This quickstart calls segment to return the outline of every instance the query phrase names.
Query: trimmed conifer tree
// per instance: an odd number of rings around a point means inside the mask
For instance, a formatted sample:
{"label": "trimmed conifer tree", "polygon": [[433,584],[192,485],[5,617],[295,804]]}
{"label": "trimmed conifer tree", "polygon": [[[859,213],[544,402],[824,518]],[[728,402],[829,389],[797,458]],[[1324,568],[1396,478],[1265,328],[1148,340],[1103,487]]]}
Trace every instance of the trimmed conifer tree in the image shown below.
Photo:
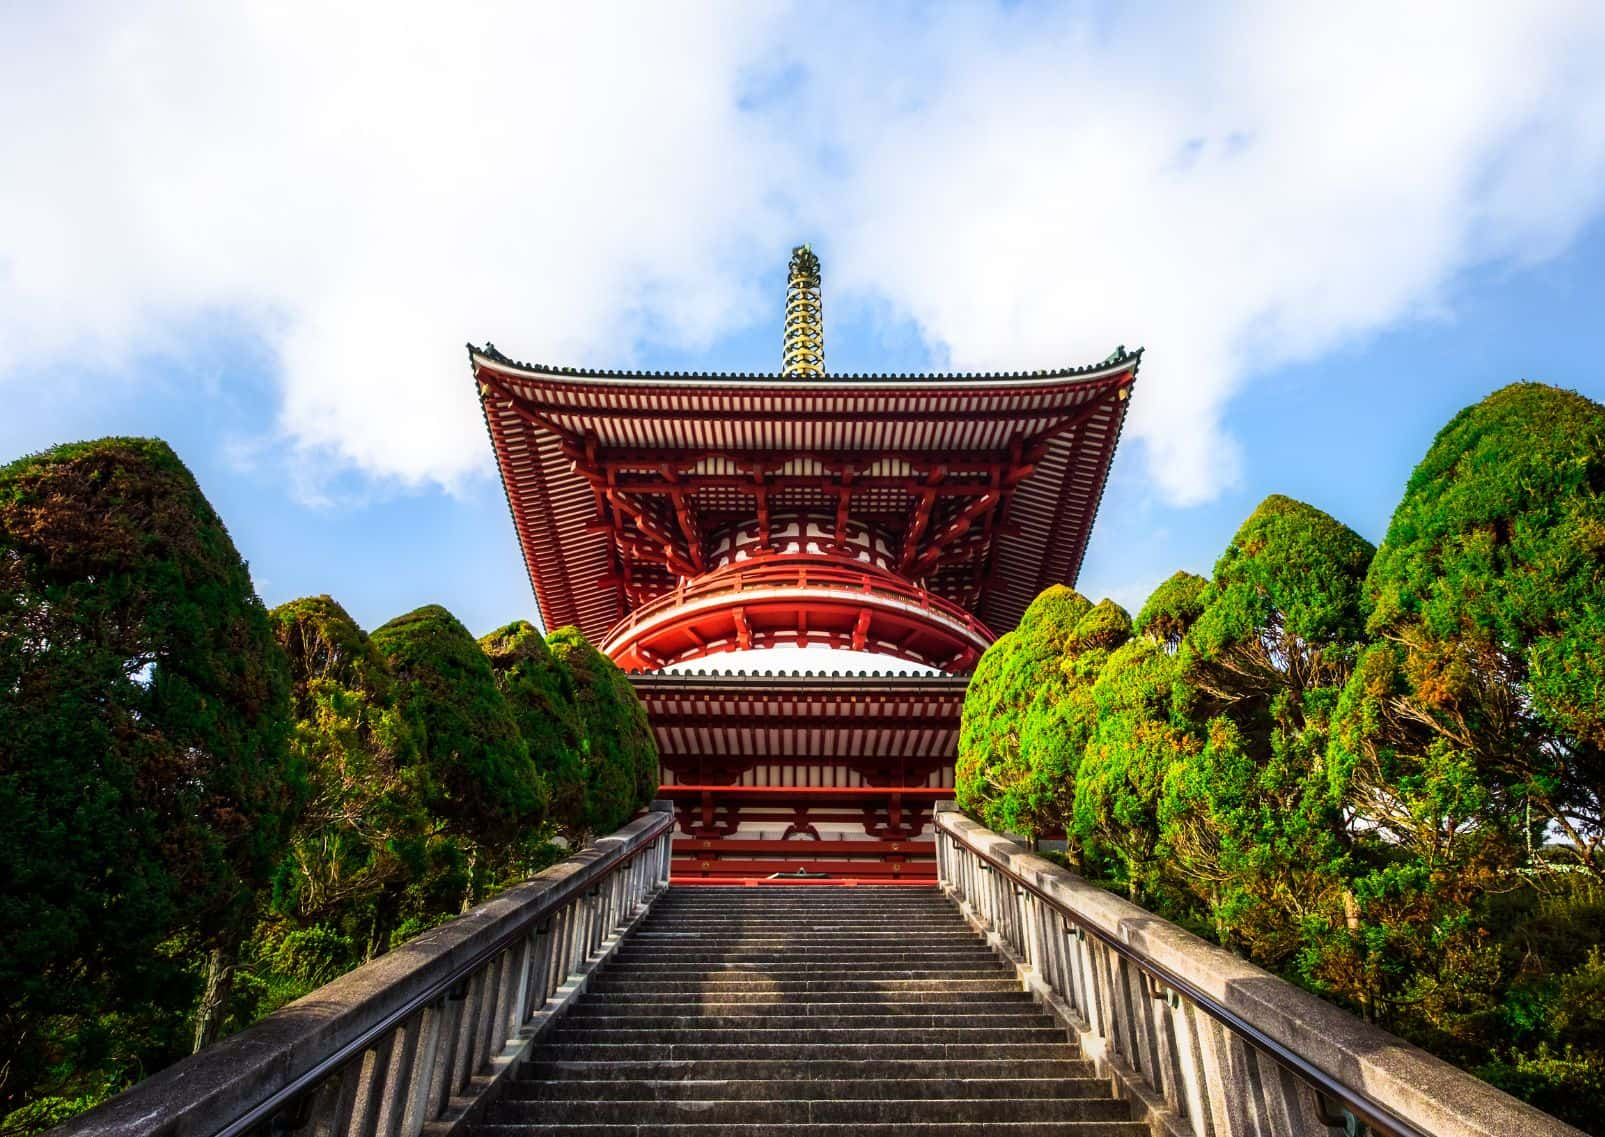
{"label": "trimmed conifer tree", "polygon": [[[1366,991],[1382,1022],[1431,1041],[1435,1051],[1460,1062],[1516,1042],[1537,1047],[1489,1066],[1490,1075],[1532,1100],[1567,1101],[1567,1117],[1597,1116],[1602,1070],[1597,1051],[1564,1045],[1590,1037],[1553,992],[1589,972],[1589,962],[1564,930],[1574,911],[1598,930],[1599,903],[1578,877],[1601,875],[1601,677],[1605,651],[1605,407],[1571,392],[1526,382],[1503,388],[1460,413],[1443,428],[1413,473],[1365,582],[1371,639],[1336,707],[1328,776],[1367,829],[1369,858],[1355,877],[1360,934],[1351,950],[1323,952],[1322,973],[1338,991]],[[1553,1009],[1511,1016],[1502,1028],[1489,1008],[1526,1003]],[[1529,924],[1518,914],[1541,893],[1545,911]]]}
{"label": "trimmed conifer tree", "polygon": [[1077,622],[1056,669],[1050,669],[1026,709],[1020,728],[1020,752],[1025,764],[1025,776],[1017,783],[1014,795],[1020,799],[1019,812],[1033,823],[1035,832],[1066,832],[1068,860],[1079,865],[1082,850],[1071,817],[1078,792],[1078,774],[1099,719],[1093,689],[1112,653],[1118,650],[1132,634],[1129,614],[1108,598],[1088,610]]}
{"label": "trimmed conifer tree", "polygon": [[603,834],[611,832],[652,801],[659,785],[661,759],[643,707],[622,669],[594,648],[575,627],[564,627],[551,633],[547,641],[555,660],[568,672],[575,696],[575,705],[583,732],[583,753],[586,783],[588,832]]}
{"label": "trimmed conifer tree", "polygon": [[[1057,584],[1043,591],[1029,606],[1015,629],[996,640],[980,658],[963,704],[955,779],[957,804],[993,828],[1021,834],[1033,840],[1048,825],[1030,809],[1030,764],[1022,749],[1022,736],[1031,705],[1049,681],[1063,676],[1059,668],[1079,622],[1093,609],[1091,603],[1074,589]],[[1039,707],[1039,719],[1048,708]]]}
{"label": "trimmed conifer tree", "polygon": [[576,704],[574,681],[570,672],[558,662],[540,632],[525,620],[512,622],[480,639],[480,645],[492,665],[498,685],[507,700],[534,763],[548,786],[550,819],[571,844],[582,843],[587,834],[588,814],[586,777],[583,756],[584,732]]}
{"label": "trimmed conifer tree", "polygon": [[103,1064],[156,1067],[176,1056],[176,1038],[115,1039],[102,1027],[118,1009],[186,1004],[182,952],[156,949],[164,940],[212,951],[209,1003],[215,1009],[226,995],[230,961],[260,888],[281,856],[303,781],[287,747],[290,713],[288,672],[244,562],[192,475],[166,444],[148,439],[112,438],[63,446],[0,467],[0,834],[0,1068],[0,1115],[22,1102],[49,1068],[91,1070]]}
{"label": "trimmed conifer tree", "polygon": [[1199,748],[1194,727],[1178,707],[1177,686],[1182,674],[1175,649],[1203,609],[1204,578],[1180,571],[1156,588],[1134,622],[1135,637],[1113,651],[1101,668],[1091,691],[1095,722],[1076,775],[1073,808],[1074,831],[1088,852],[1121,883],[1135,901],[1152,900],[1163,886],[1164,849],[1158,815],[1164,784],[1174,767],[1195,757]]}
{"label": "trimmed conifer tree", "polygon": [[328,595],[291,600],[269,612],[275,635],[290,663],[295,724],[291,745],[308,772],[311,793],[293,831],[290,848],[276,875],[272,907],[302,927],[317,923],[362,924],[358,947],[366,958],[384,951],[398,919],[400,895],[406,884],[422,872],[433,823],[424,804],[433,794],[427,766],[421,761],[417,735],[398,705],[396,685],[384,657],[346,611]]}
{"label": "trimmed conifer tree", "polygon": [[1317,508],[1273,494],[1245,521],[1218,562],[1201,598],[1202,610],[1183,638],[1177,655],[1185,687],[1196,702],[1182,711],[1203,727],[1199,753],[1170,770],[1160,813],[1164,841],[1176,866],[1205,898],[1222,938],[1245,946],[1276,967],[1300,949],[1299,922],[1286,919],[1286,911],[1343,916],[1347,849],[1344,812],[1323,774],[1332,707],[1349,675],[1365,632],[1360,590],[1374,550],[1361,536]]}
{"label": "trimmed conifer tree", "polygon": [[[995,827],[1021,834],[1034,842],[1041,833],[1068,830],[1077,770],[1096,721],[1090,689],[1107,657],[1130,635],[1130,617],[1109,599],[1094,606],[1073,589],[1060,585],[1044,590],[1028,608],[1017,628],[994,643],[978,664],[963,707],[956,781],[958,803]],[[1078,850],[1071,833],[1070,859],[1078,860]]]}
{"label": "trimmed conifer tree", "polygon": [[417,732],[428,773],[425,805],[431,815],[442,820],[449,831],[490,850],[526,838],[544,820],[546,791],[511,709],[479,644],[453,615],[440,605],[430,605],[393,619],[372,633],[372,643],[383,654],[395,679],[399,704]]}
{"label": "trimmed conifer tree", "polygon": [[1374,643],[1344,694],[1333,773],[1395,841],[1428,850],[1509,837],[1521,846],[1556,834],[1561,844],[1548,853],[1605,875],[1605,466],[1605,407],[1580,395],[1534,382],[1505,387],[1460,413],[1444,427],[1411,477],[1365,583]]}

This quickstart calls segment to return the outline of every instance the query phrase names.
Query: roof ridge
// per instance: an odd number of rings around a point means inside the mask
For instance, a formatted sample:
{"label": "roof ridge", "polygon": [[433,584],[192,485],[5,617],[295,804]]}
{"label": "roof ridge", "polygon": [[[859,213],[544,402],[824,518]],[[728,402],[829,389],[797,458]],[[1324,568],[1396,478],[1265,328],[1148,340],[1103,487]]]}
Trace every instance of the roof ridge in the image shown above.
{"label": "roof ridge", "polygon": [[832,373],[804,378],[779,373],[761,372],[606,369],[548,365],[517,360],[496,349],[493,343],[487,340],[482,348],[470,342],[465,345],[471,357],[477,354],[497,363],[529,371],[584,378],[681,378],[699,376],[714,379],[728,379],[773,381],[781,385],[861,381],[949,381],[957,379],[1014,378],[1030,379],[1061,378],[1089,374],[1127,363],[1139,364],[1145,349],[1141,347],[1131,350],[1121,345],[1102,361],[1081,366],[1024,371],[962,372],[919,372],[897,373],[869,372]]}

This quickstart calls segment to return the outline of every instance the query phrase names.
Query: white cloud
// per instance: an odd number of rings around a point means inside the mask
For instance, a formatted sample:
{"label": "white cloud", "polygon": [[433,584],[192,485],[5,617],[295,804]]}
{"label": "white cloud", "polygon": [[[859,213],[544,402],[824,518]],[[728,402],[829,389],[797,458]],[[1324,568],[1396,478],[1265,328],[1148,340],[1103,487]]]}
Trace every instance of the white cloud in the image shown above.
{"label": "white cloud", "polygon": [[1374,5],[1273,5],[1211,20],[1173,11],[1148,23],[1098,27],[1023,9],[1008,19],[980,21],[972,8],[944,10],[909,49],[919,64],[924,99],[905,110],[906,91],[882,87],[870,53],[832,71],[826,119],[854,163],[822,208],[837,221],[837,281],[890,294],[963,370],[1097,360],[1119,341],[1150,347],[1130,431],[1148,444],[1151,475],[1169,500],[1207,500],[1234,476],[1234,444],[1219,428],[1226,402],[1257,369],[1324,351],[1339,341],[1442,306],[1442,287],[1467,266],[1492,258],[1550,255],[1600,203],[1605,157],[1605,10],[1592,5]]}
{"label": "white cloud", "polygon": [[1155,485],[1172,502],[1206,500],[1235,476],[1227,403],[1259,369],[1445,307],[1445,285],[1477,262],[1552,256],[1599,205],[1605,150],[1605,20],[1596,6],[1497,5],[1245,8],[1207,21],[1187,11],[1085,18],[1037,10],[814,8],[679,6],[335,9],[327,5],[224,8],[131,4],[0,16],[0,376],[25,360],[114,361],[132,351],[183,351],[168,338],[209,310],[245,317],[276,353],[283,371],[279,428],[317,462],[405,481],[453,483],[489,460],[460,344],[483,335],[550,361],[626,364],[643,338],[696,347],[773,311],[752,283],[796,234],[821,234],[830,292],[867,297],[911,318],[958,369],[1025,368],[1098,360],[1119,342],[1151,348],[1128,436],[1144,440]]}
{"label": "white cloud", "polygon": [[755,302],[741,268],[750,248],[782,246],[786,234],[770,196],[786,160],[734,104],[732,90],[767,23],[733,7],[533,8],[364,7],[360,12],[310,4],[258,6],[245,16],[220,6],[118,5],[0,34],[0,259],[0,369],[61,354],[105,364],[130,351],[183,350],[165,338],[204,310],[246,310],[279,354],[283,373],[282,427],[297,443],[385,476],[450,483],[489,459],[461,344],[484,336],[552,360],[627,364],[642,329],[694,346],[752,313]]}

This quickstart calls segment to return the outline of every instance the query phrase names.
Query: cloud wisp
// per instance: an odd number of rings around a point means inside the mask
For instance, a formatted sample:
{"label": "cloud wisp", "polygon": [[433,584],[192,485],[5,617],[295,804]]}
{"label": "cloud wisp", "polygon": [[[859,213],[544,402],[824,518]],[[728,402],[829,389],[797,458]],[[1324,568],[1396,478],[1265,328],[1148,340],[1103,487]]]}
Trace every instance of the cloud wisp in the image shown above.
{"label": "cloud wisp", "polygon": [[820,235],[835,307],[861,299],[914,321],[935,355],[959,369],[1031,368],[1099,360],[1119,342],[1151,348],[1132,424],[1158,495],[1176,504],[1209,499],[1236,476],[1229,406],[1259,372],[1410,319],[1452,313],[1452,285],[1469,266],[1553,256],[1600,207],[1605,148],[1605,18],[1594,5],[1269,7],[1115,15],[1103,9],[828,7],[822,26],[786,7],[728,6],[389,10],[384,17],[326,6],[224,9],[130,4],[7,15],[0,44],[0,291],[0,375],[46,360],[110,368],[130,353],[184,352],[175,332],[208,310],[245,320],[279,361],[278,432],[321,463],[407,484],[455,484],[489,461],[459,346],[470,335],[552,361],[627,367],[654,343],[695,349],[777,313],[755,286],[796,235]]}

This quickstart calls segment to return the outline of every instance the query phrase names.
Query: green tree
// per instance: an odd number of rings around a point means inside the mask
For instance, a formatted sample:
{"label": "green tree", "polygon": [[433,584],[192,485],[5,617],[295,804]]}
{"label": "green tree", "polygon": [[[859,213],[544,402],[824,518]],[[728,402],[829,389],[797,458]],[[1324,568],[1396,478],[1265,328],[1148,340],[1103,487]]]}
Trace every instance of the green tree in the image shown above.
{"label": "green tree", "polygon": [[[190,472],[164,442],[115,438],[63,446],[0,467],[0,834],[0,1080],[0,1115],[12,1111],[53,1077],[56,1092],[91,1095],[175,1056],[173,1031],[152,1008],[191,1006],[183,959],[197,949],[210,952],[212,1000],[226,996],[230,959],[261,887],[281,855],[303,782],[286,746],[290,723],[288,671],[242,559]],[[209,1012],[199,1016],[204,1042]]]}
{"label": "green tree", "polygon": [[384,656],[396,681],[398,702],[419,738],[428,773],[425,807],[451,835],[471,841],[470,883],[462,901],[470,904],[503,866],[505,848],[528,840],[544,819],[546,791],[510,707],[497,684],[491,665],[473,637],[448,610],[433,604],[392,620],[372,633],[372,643]]}
{"label": "green tree", "polygon": [[290,601],[268,613],[290,665],[295,721],[292,746],[307,770],[312,793],[293,831],[290,847],[276,877],[272,907],[299,927],[359,920],[366,924],[362,954],[369,958],[385,950],[398,919],[402,891],[423,869],[433,825],[424,804],[433,794],[415,733],[398,706],[396,686],[384,657],[339,604],[326,595]]}
{"label": "green tree", "polygon": [[1552,851],[1598,874],[1604,873],[1605,716],[1605,407],[1572,392],[1524,382],[1503,388],[1460,413],[1444,427],[1413,474],[1365,583],[1374,644],[1345,694],[1333,771],[1372,821],[1428,856],[1463,856],[1455,846],[1508,839],[1538,840],[1547,829],[1562,836],[1564,849]]}
{"label": "green tree", "polygon": [[[1468,1062],[1495,1046],[1533,1036],[1524,1019],[1554,1024],[1565,1017],[1546,996],[1534,998],[1544,1013],[1527,1015],[1511,1007],[1556,980],[1555,938],[1530,921],[1535,892],[1568,895],[1569,882],[1543,871],[1557,862],[1600,875],[1601,709],[1599,680],[1605,631],[1605,508],[1605,409],[1581,396],[1536,384],[1516,384],[1464,410],[1444,427],[1414,472],[1365,581],[1371,643],[1358,663],[1337,708],[1327,770],[1332,784],[1369,833],[1366,864],[1355,878],[1366,950],[1326,953],[1320,963],[1336,988],[1369,986],[1384,1021],[1454,1060]],[[1522,1069],[1514,1087],[1570,1084],[1578,1074],[1562,1054],[1527,1051],[1511,1059]],[[1605,1066],[1591,1068],[1595,1100],[1605,1100]]]}
{"label": "green tree", "polygon": [[[1028,607],[1016,628],[992,644],[979,660],[964,701],[955,776],[957,804],[993,828],[1022,834],[1033,839],[1048,826],[1031,807],[1032,790],[1029,761],[1022,749],[1022,737],[1032,705],[1047,683],[1063,680],[1061,665],[1078,623],[1093,609],[1089,601],[1071,588],[1058,584],[1042,592]],[[1036,710],[1039,721],[1052,710],[1045,702]]]}
{"label": "green tree", "polygon": [[[979,662],[964,703],[956,778],[958,803],[995,827],[1023,834],[1034,842],[1042,833],[1068,831],[1077,771],[1097,717],[1090,690],[1105,660],[1130,634],[1129,614],[1108,599],[1095,606],[1066,586],[1054,586],[1040,595],[1027,610],[1016,630],[998,639]],[[1078,860],[1078,848],[1073,839],[1067,852],[1072,861]]]}
{"label": "green tree", "polygon": [[660,780],[660,756],[642,705],[623,671],[596,649],[575,628],[567,627],[551,632],[547,642],[556,661],[567,671],[575,696],[575,706],[583,732],[582,745],[586,780],[587,830],[596,833],[612,832],[654,799]]}
{"label": "green tree", "polygon": [[1150,596],[1133,622],[1135,632],[1154,641],[1168,653],[1176,654],[1184,637],[1203,612],[1209,581],[1205,578],[1180,569],[1160,584]]}
{"label": "green tree", "polygon": [[1202,610],[1183,638],[1178,654],[1189,718],[1204,725],[1198,753],[1169,771],[1160,812],[1164,841],[1178,871],[1193,881],[1223,938],[1242,945],[1270,966],[1281,966],[1303,947],[1302,927],[1333,918],[1344,923],[1348,838],[1342,802],[1332,794],[1324,768],[1331,713],[1364,636],[1361,585],[1374,550],[1363,538],[1319,509],[1273,494],[1245,521],[1215,566],[1213,578],[1201,596]]}
{"label": "green tree", "polygon": [[1015,783],[1021,813],[1034,827],[1033,832],[1064,831],[1067,837],[1067,857],[1075,864],[1082,859],[1071,816],[1079,790],[1077,776],[1098,723],[1098,708],[1092,691],[1110,657],[1132,634],[1129,614],[1108,598],[1088,610],[1077,623],[1066,643],[1057,669],[1049,671],[1028,705],[1020,729],[1020,752],[1025,764],[1024,776]]}
{"label": "green tree", "polygon": [[959,808],[991,825],[996,821],[989,805],[999,791],[989,775],[997,760],[998,741],[996,728],[1003,708],[1003,680],[1008,662],[1020,633],[1017,628],[1000,636],[983,653],[976,663],[966,689],[962,709],[955,767],[955,800]]}
{"label": "green tree", "polygon": [[1165,780],[1175,766],[1195,758],[1199,747],[1194,726],[1175,703],[1181,668],[1175,654],[1181,640],[1202,611],[1205,579],[1180,571],[1158,587],[1135,620],[1136,637],[1116,649],[1101,668],[1091,692],[1095,723],[1076,776],[1073,810],[1074,831],[1093,856],[1110,862],[1115,876],[1134,900],[1151,902],[1161,892],[1164,858],[1158,814]]}
{"label": "green tree", "polygon": [[480,645],[491,662],[498,684],[511,708],[532,759],[543,776],[550,793],[550,813],[555,825],[572,844],[583,843],[589,818],[585,767],[583,757],[584,731],[575,704],[574,676],[558,662],[538,630],[526,621],[515,621],[481,638]]}

